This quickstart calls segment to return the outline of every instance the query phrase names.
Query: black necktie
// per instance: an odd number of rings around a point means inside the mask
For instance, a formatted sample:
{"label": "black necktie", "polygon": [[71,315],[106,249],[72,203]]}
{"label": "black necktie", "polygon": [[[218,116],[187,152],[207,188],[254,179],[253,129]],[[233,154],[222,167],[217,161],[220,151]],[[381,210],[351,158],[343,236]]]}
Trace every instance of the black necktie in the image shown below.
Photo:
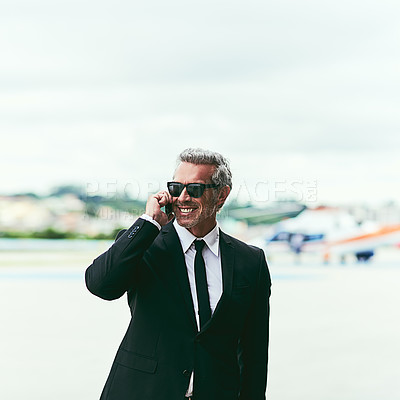
{"label": "black necktie", "polygon": [[196,287],[198,303],[200,322],[200,330],[204,326],[211,316],[211,312],[209,300],[209,296],[208,289],[205,266],[204,260],[202,256],[202,250],[205,244],[204,240],[195,240],[194,242],[196,250],[195,263],[195,268],[194,266],[195,273]]}

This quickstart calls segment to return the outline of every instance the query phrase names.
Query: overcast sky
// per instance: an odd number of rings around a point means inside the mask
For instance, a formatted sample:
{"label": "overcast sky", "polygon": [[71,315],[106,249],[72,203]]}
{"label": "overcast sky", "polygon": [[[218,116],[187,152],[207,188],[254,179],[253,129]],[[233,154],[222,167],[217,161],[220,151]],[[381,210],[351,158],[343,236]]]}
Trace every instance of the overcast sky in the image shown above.
{"label": "overcast sky", "polygon": [[173,172],[176,155],[186,147],[203,147],[218,150],[230,159],[234,175],[235,195],[261,202],[283,196],[322,203],[349,202],[377,203],[400,199],[400,44],[400,1],[336,0],[157,1],[41,0],[3,0],[0,11],[0,120],[1,144],[0,150],[1,192],[38,191],[44,193],[54,185],[76,183],[86,185],[90,192],[128,189],[141,197],[163,185]]}

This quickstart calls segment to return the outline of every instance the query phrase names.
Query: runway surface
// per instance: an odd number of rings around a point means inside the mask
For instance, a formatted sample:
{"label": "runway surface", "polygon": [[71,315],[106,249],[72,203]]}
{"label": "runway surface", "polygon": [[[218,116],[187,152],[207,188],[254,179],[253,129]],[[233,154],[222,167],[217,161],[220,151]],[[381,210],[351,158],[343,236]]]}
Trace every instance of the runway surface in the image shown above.
{"label": "runway surface", "polygon": [[[376,261],[366,265],[351,264],[325,266],[314,261],[307,261],[297,264],[287,257],[283,259],[270,257],[270,265],[273,281],[271,304],[271,328],[269,378],[267,394],[268,400],[353,400],[400,399],[400,283],[400,262],[377,257]],[[4,251],[0,252],[0,300],[1,308],[0,351],[0,398],[6,400],[94,400],[98,399],[116,351],[129,321],[129,312],[125,297],[113,302],[103,301],[90,294],[84,284],[84,270],[101,251],[101,247],[83,251]]]}

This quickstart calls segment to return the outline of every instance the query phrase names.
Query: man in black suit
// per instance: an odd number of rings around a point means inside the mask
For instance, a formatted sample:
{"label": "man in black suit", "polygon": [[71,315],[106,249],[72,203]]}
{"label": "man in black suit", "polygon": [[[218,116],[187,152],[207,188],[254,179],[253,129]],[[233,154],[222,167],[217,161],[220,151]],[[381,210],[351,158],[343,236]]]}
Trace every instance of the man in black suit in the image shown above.
{"label": "man in black suit", "polygon": [[[127,292],[131,315],[131,321],[116,356],[100,400],[255,400],[265,400],[268,352],[270,277],[263,250],[244,243],[222,232],[216,221],[216,214],[223,205],[232,187],[231,174],[227,160],[219,153],[198,149],[187,149],[180,154],[173,182],[168,182],[168,191],[159,192],[148,199],[145,214],[127,230],[122,232],[110,249],[98,257],[86,271],[86,285],[92,293],[106,300],[117,299]],[[160,208],[171,205],[175,217],[172,222]]]}

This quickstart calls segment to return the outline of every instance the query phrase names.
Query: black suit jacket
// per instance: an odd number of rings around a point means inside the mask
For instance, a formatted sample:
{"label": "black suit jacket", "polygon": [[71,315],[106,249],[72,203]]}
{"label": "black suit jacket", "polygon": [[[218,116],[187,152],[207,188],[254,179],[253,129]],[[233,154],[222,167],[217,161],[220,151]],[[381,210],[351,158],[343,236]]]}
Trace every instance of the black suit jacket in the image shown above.
{"label": "black suit jacket", "polygon": [[270,276],[263,251],[220,232],[220,244],[223,284],[223,293],[212,317],[199,333],[197,328],[184,256],[177,233],[171,222],[160,231],[151,223],[139,218],[132,226],[119,237],[109,250],[98,257],[86,271],[86,285],[92,293],[106,300],[115,300],[127,292],[132,317],[126,333],[119,348],[100,400],[183,400],[188,386],[191,373],[194,369],[194,400],[265,400],[268,351],[268,322],[269,316]]}

